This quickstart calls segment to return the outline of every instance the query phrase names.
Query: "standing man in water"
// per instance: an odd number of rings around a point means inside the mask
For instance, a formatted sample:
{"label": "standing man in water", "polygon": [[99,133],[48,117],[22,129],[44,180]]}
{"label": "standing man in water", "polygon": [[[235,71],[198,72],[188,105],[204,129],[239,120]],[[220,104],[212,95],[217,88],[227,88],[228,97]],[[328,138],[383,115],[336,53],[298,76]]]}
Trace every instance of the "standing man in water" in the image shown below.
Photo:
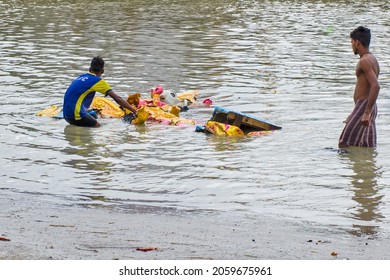
{"label": "standing man in water", "polygon": [[91,104],[96,92],[99,92],[107,96],[107,95],[113,98],[117,104],[133,112],[132,118],[135,118],[137,112],[135,108],[115,93],[106,81],[101,78],[104,72],[104,60],[100,57],[94,57],[91,62],[89,73],[82,74],[71,83],[66,92],[64,97],[63,110],[64,117],[67,122],[74,125],[88,127],[99,127],[100,123],[95,118],[90,115],[87,111]]}
{"label": "standing man in water", "polygon": [[377,107],[376,102],[380,88],[378,80],[380,69],[378,62],[375,56],[370,52],[369,48],[371,37],[370,29],[360,26],[353,30],[350,34],[352,49],[355,55],[359,55],[359,60],[356,66],[356,75],[357,79],[354,94],[354,99],[355,105],[354,109],[347,119],[346,124],[339,140],[339,148],[344,148],[349,146],[372,147],[376,147],[376,128],[375,121],[377,114]]}

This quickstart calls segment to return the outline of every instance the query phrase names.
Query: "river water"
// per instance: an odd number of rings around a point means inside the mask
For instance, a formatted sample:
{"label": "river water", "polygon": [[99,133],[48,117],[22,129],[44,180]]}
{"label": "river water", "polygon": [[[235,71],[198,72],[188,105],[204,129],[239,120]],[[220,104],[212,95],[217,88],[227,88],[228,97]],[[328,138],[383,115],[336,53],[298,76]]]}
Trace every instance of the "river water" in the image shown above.
{"label": "river water", "polygon": [[[0,194],[21,193],[32,198],[39,196],[51,203],[116,208],[122,212],[135,205],[151,206],[160,211],[167,209],[247,213],[315,225],[319,230],[344,231],[356,235],[366,234],[375,238],[389,234],[390,158],[389,54],[388,50],[390,27],[388,16],[390,5],[387,1],[369,1],[362,5],[354,1],[237,1],[230,0],[170,1],[165,0],[123,1],[0,1],[0,82],[2,87],[0,117]],[[106,61],[105,78],[121,97],[137,92],[145,93],[157,83],[173,91],[200,90],[199,100],[211,98],[214,104],[258,116],[283,127],[280,131],[259,137],[231,138],[218,137],[195,132],[194,126],[180,127],[149,123],[143,126],[131,126],[118,119],[102,119],[102,127],[95,129],[72,127],[62,120],[34,116],[37,112],[52,104],[61,105],[64,92],[74,77],[88,70],[91,57],[101,55]],[[353,108],[354,70],[358,58],[351,51],[349,32],[361,24],[372,29],[371,51],[376,55],[381,65],[379,108],[377,123],[378,145],[376,149],[351,149],[346,153],[339,153],[337,143],[345,119]],[[213,108],[193,108],[180,115],[201,124],[210,118]]]}

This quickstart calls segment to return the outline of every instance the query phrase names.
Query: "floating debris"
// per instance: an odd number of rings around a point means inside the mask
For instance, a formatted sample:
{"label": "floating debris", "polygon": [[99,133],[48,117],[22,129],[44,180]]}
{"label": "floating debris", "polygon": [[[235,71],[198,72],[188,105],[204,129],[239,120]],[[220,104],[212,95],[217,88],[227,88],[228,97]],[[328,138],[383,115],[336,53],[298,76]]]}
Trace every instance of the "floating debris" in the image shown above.
{"label": "floating debris", "polygon": [[149,247],[147,248],[138,248],[135,250],[140,251],[141,251],[145,252],[158,250],[158,248],[153,247]]}

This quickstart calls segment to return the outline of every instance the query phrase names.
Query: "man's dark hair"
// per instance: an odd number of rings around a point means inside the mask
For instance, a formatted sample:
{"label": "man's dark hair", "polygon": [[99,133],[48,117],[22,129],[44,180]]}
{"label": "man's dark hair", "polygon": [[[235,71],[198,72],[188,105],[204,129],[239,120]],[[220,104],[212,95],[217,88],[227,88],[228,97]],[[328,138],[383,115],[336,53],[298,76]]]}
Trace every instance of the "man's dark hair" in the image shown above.
{"label": "man's dark hair", "polygon": [[101,57],[97,56],[92,59],[90,69],[91,72],[99,72],[103,71],[105,62],[104,61]]}
{"label": "man's dark hair", "polygon": [[350,38],[359,41],[364,47],[368,48],[370,44],[371,36],[370,28],[369,30],[368,28],[361,26],[359,26],[350,33]]}

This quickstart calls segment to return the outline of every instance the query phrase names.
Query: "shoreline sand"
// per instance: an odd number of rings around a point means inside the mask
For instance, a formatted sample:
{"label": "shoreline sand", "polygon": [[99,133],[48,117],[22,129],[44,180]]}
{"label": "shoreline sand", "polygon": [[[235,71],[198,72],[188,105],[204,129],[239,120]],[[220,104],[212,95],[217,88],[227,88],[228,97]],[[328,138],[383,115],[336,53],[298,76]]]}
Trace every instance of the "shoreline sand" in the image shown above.
{"label": "shoreline sand", "polygon": [[[390,254],[388,248],[389,238],[364,236],[355,236],[346,232],[320,229],[311,224],[302,224],[270,219],[264,216],[236,213],[189,211],[140,206],[124,211],[102,206],[61,205],[38,195],[6,192],[0,199],[2,210],[0,216],[0,236],[10,239],[10,241],[0,241],[0,260],[159,260],[304,260],[329,260],[336,259],[371,260],[390,259]],[[139,251],[138,248],[155,248],[150,251]]]}

